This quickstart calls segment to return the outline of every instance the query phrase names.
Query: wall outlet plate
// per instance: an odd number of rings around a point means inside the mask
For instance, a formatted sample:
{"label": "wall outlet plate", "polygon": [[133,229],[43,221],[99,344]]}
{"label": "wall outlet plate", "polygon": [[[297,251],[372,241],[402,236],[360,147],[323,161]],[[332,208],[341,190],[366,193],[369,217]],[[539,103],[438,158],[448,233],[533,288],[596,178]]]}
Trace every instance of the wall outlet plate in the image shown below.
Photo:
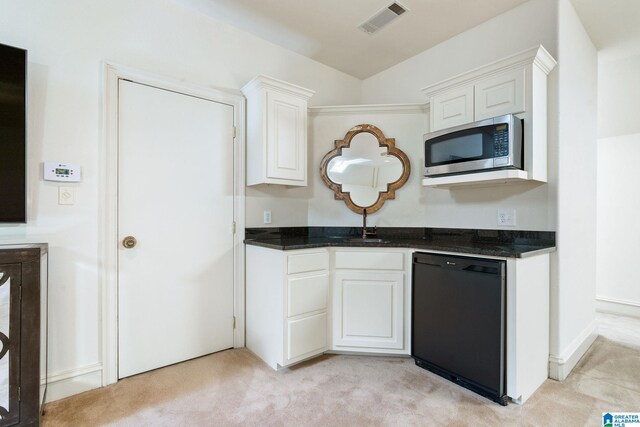
{"label": "wall outlet plate", "polygon": [[271,210],[265,210],[263,213],[263,220],[264,224],[271,224],[272,220]]}
{"label": "wall outlet plate", "polygon": [[81,172],[79,164],[55,162],[44,162],[43,167],[43,176],[45,181],[70,182],[79,182],[81,179]]}
{"label": "wall outlet plate", "polygon": [[497,226],[516,226],[516,209],[503,209],[497,209]]}

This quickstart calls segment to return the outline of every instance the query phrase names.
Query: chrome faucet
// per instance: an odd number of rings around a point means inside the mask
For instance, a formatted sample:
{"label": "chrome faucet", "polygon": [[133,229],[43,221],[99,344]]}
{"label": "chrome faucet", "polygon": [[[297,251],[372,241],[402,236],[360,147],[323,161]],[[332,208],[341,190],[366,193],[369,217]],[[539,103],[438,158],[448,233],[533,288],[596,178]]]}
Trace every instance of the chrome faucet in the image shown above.
{"label": "chrome faucet", "polygon": [[369,231],[367,229],[366,218],[367,220],[367,211],[365,207],[363,210],[363,218],[362,237],[363,239],[376,237],[377,235],[377,226],[374,226],[373,230]]}

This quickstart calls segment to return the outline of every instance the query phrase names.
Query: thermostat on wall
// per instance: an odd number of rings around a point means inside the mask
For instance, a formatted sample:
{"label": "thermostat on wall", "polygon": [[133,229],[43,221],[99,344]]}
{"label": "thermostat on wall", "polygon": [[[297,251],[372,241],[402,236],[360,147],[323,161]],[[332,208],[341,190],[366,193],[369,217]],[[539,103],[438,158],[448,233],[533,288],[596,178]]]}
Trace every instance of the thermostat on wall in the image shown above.
{"label": "thermostat on wall", "polygon": [[52,181],[73,182],[79,182],[81,179],[81,172],[79,164],[51,162],[44,162],[44,180]]}

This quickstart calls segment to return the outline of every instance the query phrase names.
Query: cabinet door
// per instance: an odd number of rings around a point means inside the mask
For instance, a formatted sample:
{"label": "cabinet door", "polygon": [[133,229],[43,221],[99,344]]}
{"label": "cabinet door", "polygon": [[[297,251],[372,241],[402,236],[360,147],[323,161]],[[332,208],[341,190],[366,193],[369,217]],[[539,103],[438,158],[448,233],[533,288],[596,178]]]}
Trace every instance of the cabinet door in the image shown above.
{"label": "cabinet door", "polygon": [[525,111],[525,104],[524,69],[519,69],[497,75],[498,76],[482,80],[475,85],[475,120],[477,121],[512,113],[519,113]]}
{"label": "cabinet door", "polygon": [[309,357],[320,354],[327,350],[327,313],[323,312],[314,315],[297,319],[287,321],[287,332],[286,359],[284,366]]}
{"label": "cabinet door", "polygon": [[21,311],[20,289],[21,285],[21,264],[0,264],[0,425],[12,425],[18,422],[20,417],[20,407],[18,399],[18,390],[20,386]]}
{"label": "cabinet door", "polygon": [[299,183],[296,185],[306,185],[306,165],[307,161],[306,148],[306,137],[307,127],[306,123],[307,107],[306,100],[301,99],[270,90],[267,94],[267,178],[290,180]]}
{"label": "cabinet door", "polygon": [[432,97],[430,101],[431,131],[435,131],[472,122],[474,121],[474,92],[472,85],[455,89]]}
{"label": "cabinet door", "polygon": [[404,274],[393,272],[378,273],[362,272],[345,272],[339,271],[335,273],[334,304],[334,346],[339,347],[355,347],[379,349],[402,349],[404,341],[403,331],[404,307]]}

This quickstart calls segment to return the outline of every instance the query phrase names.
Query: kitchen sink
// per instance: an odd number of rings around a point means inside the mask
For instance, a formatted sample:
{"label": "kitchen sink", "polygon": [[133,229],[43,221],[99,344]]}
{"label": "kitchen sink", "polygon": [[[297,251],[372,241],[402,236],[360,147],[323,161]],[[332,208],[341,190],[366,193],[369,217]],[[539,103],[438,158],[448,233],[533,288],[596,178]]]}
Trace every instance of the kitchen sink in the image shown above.
{"label": "kitchen sink", "polygon": [[389,243],[389,240],[387,240],[379,238],[364,238],[358,237],[360,238],[350,238],[345,240],[345,242],[352,243]]}

